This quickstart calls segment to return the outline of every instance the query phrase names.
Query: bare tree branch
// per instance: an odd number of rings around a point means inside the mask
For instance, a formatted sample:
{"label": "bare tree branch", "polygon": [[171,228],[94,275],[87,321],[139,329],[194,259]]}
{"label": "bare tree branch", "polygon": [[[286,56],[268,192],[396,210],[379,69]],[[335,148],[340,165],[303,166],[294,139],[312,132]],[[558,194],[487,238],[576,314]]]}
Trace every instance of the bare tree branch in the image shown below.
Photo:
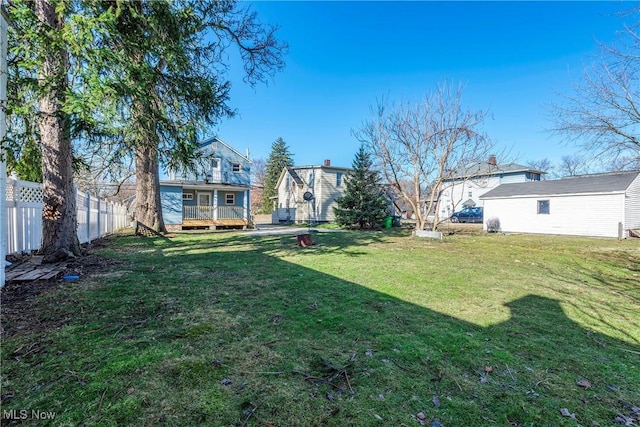
{"label": "bare tree branch", "polygon": [[[637,32],[640,22],[625,27],[616,44],[600,46],[601,50],[599,57],[589,66],[584,68],[581,80],[574,83],[572,92],[561,96],[561,101],[549,107],[554,124],[551,131],[564,137],[571,142],[590,153],[593,158],[597,158],[604,162],[607,169],[626,168],[633,165],[637,167],[640,162],[640,39]],[[640,9],[636,8],[625,14],[636,17]]]}
{"label": "bare tree branch", "polygon": [[[383,176],[415,213],[418,229],[424,229],[430,221],[435,229],[440,221],[436,207],[445,180],[451,178],[454,170],[458,171],[487,157],[493,147],[489,140],[479,129],[486,116],[486,111],[472,111],[464,109],[461,102],[463,86],[454,86],[446,82],[439,86],[419,103],[406,102],[397,104],[381,100],[371,107],[372,117],[353,133],[359,141],[369,146],[376,159]],[[435,211],[434,217],[430,219],[430,213]]]}

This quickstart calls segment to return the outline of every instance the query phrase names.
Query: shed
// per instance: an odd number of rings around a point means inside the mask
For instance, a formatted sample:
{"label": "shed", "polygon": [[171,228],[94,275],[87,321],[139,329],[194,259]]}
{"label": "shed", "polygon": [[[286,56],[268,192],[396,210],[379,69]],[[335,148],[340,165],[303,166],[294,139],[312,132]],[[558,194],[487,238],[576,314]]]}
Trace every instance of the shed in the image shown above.
{"label": "shed", "polygon": [[499,220],[500,230],[504,232],[514,232],[624,238],[629,237],[631,230],[640,230],[640,171],[575,176],[556,180],[503,184],[481,196],[484,206],[485,230],[487,221],[495,218]]}

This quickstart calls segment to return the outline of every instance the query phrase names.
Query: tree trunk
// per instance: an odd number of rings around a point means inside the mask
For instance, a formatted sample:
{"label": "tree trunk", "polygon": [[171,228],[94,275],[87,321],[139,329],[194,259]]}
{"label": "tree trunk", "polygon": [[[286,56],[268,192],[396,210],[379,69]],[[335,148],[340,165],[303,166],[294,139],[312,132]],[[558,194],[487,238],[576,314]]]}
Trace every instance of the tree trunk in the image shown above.
{"label": "tree trunk", "polygon": [[147,137],[146,144],[136,147],[136,198],[135,217],[136,221],[153,230],[160,233],[166,233],[166,228],[163,220],[160,195],[159,178],[159,164],[157,150],[157,144],[153,144]]}
{"label": "tree trunk", "polygon": [[[42,237],[40,253],[44,255],[47,262],[55,262],[81,252],[77,234],[76,196],[73,184],[72,155],[71,141],[68,127],[69,123],[62,107],[68,85],[67,71],[69,62],[68,53],[64,48],[51,43],[44,58],[39,78],[40,85],[43,91],[39,101],[40,116],[39,127],[42,146],[43,190]],[[36,15],[41,24],[40,29],[44,34],[60,30],[63,25],[63,18],[56,14],[55,7],[48,0],[36,0],[35,5]]]}

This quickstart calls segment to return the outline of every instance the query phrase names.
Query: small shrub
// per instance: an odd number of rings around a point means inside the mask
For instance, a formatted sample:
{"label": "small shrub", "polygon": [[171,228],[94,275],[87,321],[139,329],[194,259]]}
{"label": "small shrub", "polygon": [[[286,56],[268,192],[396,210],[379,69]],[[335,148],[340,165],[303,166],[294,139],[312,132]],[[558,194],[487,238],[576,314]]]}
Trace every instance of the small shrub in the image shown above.
{"label": "small shrub", "polygon": [[486,226],[487,224],[487,232],[491,233],[495,233],[500,232],[500,222],[499,218],[495,217],[494,217],[487,219]]}

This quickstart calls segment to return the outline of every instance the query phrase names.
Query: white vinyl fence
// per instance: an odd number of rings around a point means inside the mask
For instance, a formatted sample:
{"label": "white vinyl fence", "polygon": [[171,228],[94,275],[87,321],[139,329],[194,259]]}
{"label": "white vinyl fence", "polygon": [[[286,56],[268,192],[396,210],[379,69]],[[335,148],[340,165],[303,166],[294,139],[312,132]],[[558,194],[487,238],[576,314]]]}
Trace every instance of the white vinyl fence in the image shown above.
{"label": "white vinyl fence", "polygon": [[[6,178],[6,206],[7,210],[6,237],[6,254],[14,254],[24,252],[29,252],[39,249],[42,235],[42,220],[43,198],[42,184],[18,180],[14,178]],[[125,207],[119,204],[98,199],[90,195],[77,191],[77,219],[78,225],[77,232],[80,243],[85,243],[131,225]]]}

